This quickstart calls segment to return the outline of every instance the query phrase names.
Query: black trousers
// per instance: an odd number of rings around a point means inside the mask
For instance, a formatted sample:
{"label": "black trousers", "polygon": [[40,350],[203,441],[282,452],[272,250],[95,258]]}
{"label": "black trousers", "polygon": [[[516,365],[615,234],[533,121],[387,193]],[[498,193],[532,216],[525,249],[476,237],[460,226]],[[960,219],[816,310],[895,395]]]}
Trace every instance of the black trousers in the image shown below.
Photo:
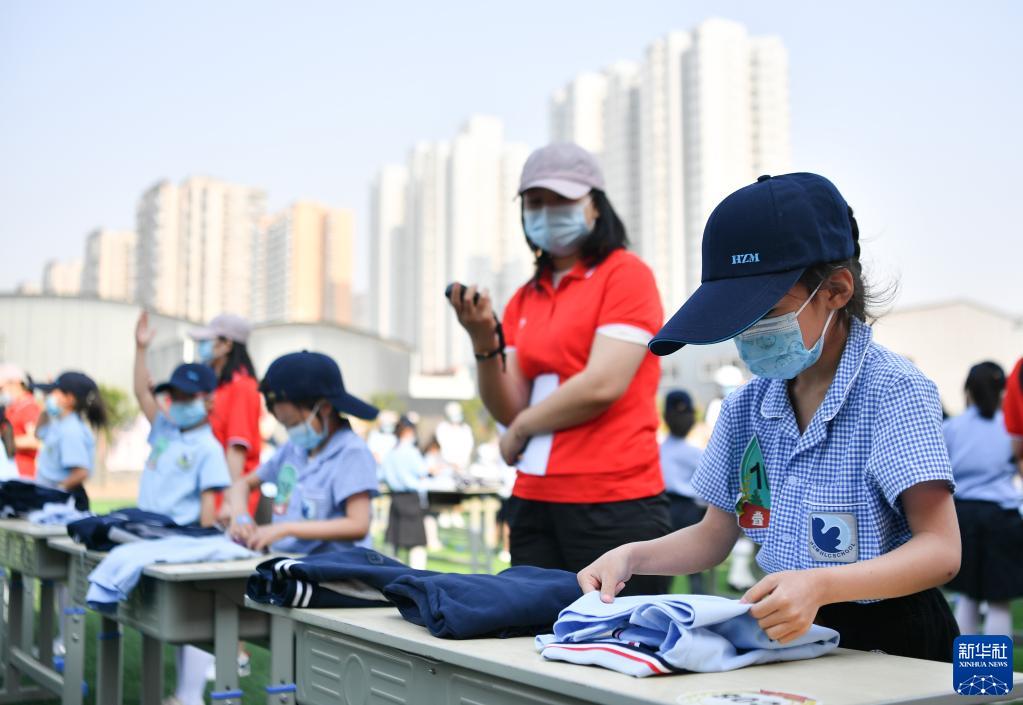
{"label": "black trousers", "polygon": [[[577,572],[591,563],[607,551],[626,543],[657,538],[671,532],[671,526],[667,498],[663,493],[653,497],[617,502],[579,504],[544,502],[513,497],[508,500],[506,511],[510,532],[510,549],[512,565],[530,565],[545,568],[554,568]],[[669,591],[671,578],[666,576],[635,576],[631,577],[621,595],[665,594]]]}
{"label": "black trousers", "polygon": [[954,639],[960,634],[957,624],[946,600],[937,587],[914,594],[865,604],[851,602],[826,605],[819,610],[815,623],[834,629],[840,633],[840,647],[866,651],[880,651],[887,654],[947,662],[952,662]]}

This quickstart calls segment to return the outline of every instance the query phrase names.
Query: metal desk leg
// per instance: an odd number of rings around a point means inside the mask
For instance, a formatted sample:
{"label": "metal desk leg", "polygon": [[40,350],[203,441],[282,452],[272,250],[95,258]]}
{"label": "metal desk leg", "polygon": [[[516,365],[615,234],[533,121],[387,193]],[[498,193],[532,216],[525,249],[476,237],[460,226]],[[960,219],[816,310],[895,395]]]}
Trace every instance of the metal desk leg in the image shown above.
{"label": "metal desk leg", "polygon": [[7,570],[5,581],[8,600],[7,611],[4,617],[5,632],[3,642],[4,686],[0,693],[0,703],[22,703],[49,697],[50,694],[35,686],[22,686],[21,675],[12,662],[11,651],[12,647],[20,647],[30,654],[31,630],[26,634],[24,614],[27,610],[31,616],[32,602],[26,603],[26,595],[25,586],[27,582],[19,572]]}
{"label": "metal desk leg", "polygon": [[468,527],[468,531],[471,571],[475,573],[479,572],[480,566],[480,560],[479,555],[482,541],[481,532],[482,528],[479,516],[479,500],[476,498],[471,498],[465,502],[465,507],[468,511],[469,516]]}
{"label": "metal desk leg", "polygon": [[218,591],[215,595],[214,633],[214,654],[216,661],[216,679],[211,698],[221,705],[241,705],[242,693],[238,686],[239,607],[226,595]]}
{"label": "metal desk leg", "polygon": [[22,593],[21,629],[22,641],[14,644],[24,649],[27,653],[31,653],[33,637],[35,632],[34,625],[34,606],[35,580],[21,575]]}
{"label": "metal desk leg", "polygon": [[266,705],[295,705],[296,691],[294,676],[294,633],[292,620],[286,617],[272,615],[270,629],[270,649],[271,653],[270,676],[270,684],[266,688],[267,696]]}
{"label": "metal desk leg", "polygon": [[142,633],[141,698],[142,705],[160,705],[163,695],[163,643],[157,639]]}
{"label": "metal desk leg", "polygon": [[100,624],[100,632],[98,636],[96,702],[105,705],[121,705],[123,698],[122,688],[123,674],[123,658],[122,635],[119,625],[116,621],[101,615]]}
{"label": "metal desk leg", "polygon": [[[85,610],[80,607],[69,606],[63,616],[65,620],[65,651],[63,675],[63,684],[62,705],[81,705],[83,697],[82,685],[84,676],[84,653],[86,626]],[[45,597],[45,584],[43,594]]]}
{"label": "metal desk leg", "polygon": [[55,602],[56,591],[53,582],[49,580],[42,580],[40,592],[40,611],[38,637],[37,641],[38,647],[38,661],[47,666],[53,666],[53,642],[54,636],[56,603]]}

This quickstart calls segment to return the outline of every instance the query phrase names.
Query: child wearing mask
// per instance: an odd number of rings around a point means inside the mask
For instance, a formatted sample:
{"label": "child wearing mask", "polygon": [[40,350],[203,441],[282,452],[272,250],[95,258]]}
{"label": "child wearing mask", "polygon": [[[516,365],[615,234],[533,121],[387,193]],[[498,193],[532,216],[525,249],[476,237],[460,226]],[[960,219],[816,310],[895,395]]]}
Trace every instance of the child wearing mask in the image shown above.
{"label": "child wearing mask", "polygon": [[[167,515],[180,525],[197,524],[210,527],[215,521],[215,494],[231,484],[223,449],[213,434],[209,420],[218,379],[211,367],[198,364],[182,364],[175,369],[167,382],[150,389],[150,375],[144,357],[155,333],[148,325],[148,313],[142,312],[137,325],[134,373],[134,391],[141,410],[151,425],[149,440],[151,452],[142,473],[137,506],[141,509]],[[175,695],[165,700],[165,705],[201,705],[206,683],[206,671],[214,662],[213,655],[191,646],[177,648],[177,684]],[[165,394],[169,403],[161,404],[157,398]]]}
{"label": "child wearing mask", "polygon": [[35,433],[45,446],[37,457],[37,484],[63,490],[74,496],[76,508],[83,511],[89,509],[89,501],[84,484],[94,468],[95,444],[95,432],[107,426],[107,413],[96,383],[84,373],[69,371],[59,375],[52,384],[33,384],[33,390],[46,393],[45,412]]}
{"label": "child wearing mask", "polygon": [[[336,545],[370,545],[370,501],[378,487],[376,462],[365,442],[354,432],[344,413],[366,420],[374,420],[379,410],[345,391],[340,369],[333,359],[321,353],[304,351],[281,356],[270,365],[260,385],[269,412],[288,430],[288,441],[258,470],[235,481],[227,493],[220,517],[230,521],[231,535],[256,550],[270,550],[305,555],[325,551]],[[246,499],[250,491],[264,483],[273,486],[273,523],[257,527],[248,511]]]}
{"label": "child wearing mask", "polygon": [[873,342],[867,306],[872,301],[863,284],[857,220],[833,183],[816,174],[800,173],[765,177],[725,198],[710,215],[703,237],[702,284],[649,345],[654,355],[667,355],[687,344],[708,344],[732,339],[755,378],[724,400],[720,417],[691,483],[709,508],[701,522],[666,536],[615,548],[578,573],[583,591],[599,590],[608,603],[635,574],[690,574],[721,562],[742,533],[762,546],[756,559],[767,574],[742,597],[769,638],[786,643],[806,633],[813,623],[839,631],[842,647],[949,662],[959,629],[939,587],[956,575],[960,566],[960,540],[952,494],[954,482],[942,431],[941,407],[935,385],[906,360]]}

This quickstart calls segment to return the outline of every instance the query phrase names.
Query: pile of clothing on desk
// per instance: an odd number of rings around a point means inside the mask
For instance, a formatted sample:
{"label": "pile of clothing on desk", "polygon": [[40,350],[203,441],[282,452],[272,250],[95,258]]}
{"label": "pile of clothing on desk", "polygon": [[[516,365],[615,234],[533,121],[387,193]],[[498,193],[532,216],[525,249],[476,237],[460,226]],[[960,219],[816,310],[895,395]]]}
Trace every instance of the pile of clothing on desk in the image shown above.
{"label": "pile of clothing on desk", "polygon": [[425,627],[435,636],[455,639],[533,635],[549,629],[561,609],[581,595],[575,574],[564,571],[522,566],[512,567],[496,575],[479,574],[465,575],[413,569],[370,549],[356,547],[315,554],[301,559],[275,558],[262,562],[248,582],[247,594],[254,601],[288,607],[358,607],[394,605],[409,622]]}
{"label": "pile of clothing on desk", "polygon": [[247,583],[247,596],[254,601],[285,607],[304,608],[396,606],[404,620],[427,628],[433,636],[458,639],[536,635],[535,646],[546,659],[601,666],[637,676],[693,671],[725,671],[759,663],[814,658],[838,647],[838,632],[815,625],[806,635],[784,645],[771,640],[748,613],[751,605],[720,597],[693,595],[620,597],[610,604],[603,603],[597,591],[583,596],[573,573],[518,565],[495,575],[461,575],[414,569],[369,549],[352,547],[300,558],[272,558],[260,564]]}
{"label": "pile of clothing on desk", "polygon": [[0,483],[0,518],[22,517],[34,511],[41,510],[49,504],[69,506],[75,509],[75,500],[70,493],[54,488],[45,487],[31,482],[20,480],[7,480]]}
{"label": "pile of clothing on desk", "polygon": [[252,557],[258,554],[233,541],[218,529],[178,525],[171,518],[161,514],[130,508],[116,511],[103,516],[91,516],[67,524],[68,534],[77,542],[94,551],[109,551],[88,577],[90,583],[85,600],[91,608],[108,613],[116,610],[118,603],[127,599],[132,589],[136,586],[145,567],[157,563],[186,563],[234,560]]}

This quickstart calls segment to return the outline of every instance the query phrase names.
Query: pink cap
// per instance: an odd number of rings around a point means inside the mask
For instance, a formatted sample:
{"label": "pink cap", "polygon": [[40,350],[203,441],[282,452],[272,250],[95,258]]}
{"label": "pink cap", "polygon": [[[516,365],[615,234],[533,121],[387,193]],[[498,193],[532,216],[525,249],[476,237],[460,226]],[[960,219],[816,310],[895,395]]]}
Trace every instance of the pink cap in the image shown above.
{"label": "pink cap", "polygon": [[546,188],[566,198],[575,200],[583,197],[593,189],[605,190],[604,178],[599,165],[591,153],[574,143],[554,143],[533,151],[524,164],[518,193],[521,194],[530,188]]}
{"label": "pink cap", "polygon": [[26,377],[24,370],[18,366],[12,363],[0,363],[0,384],[2,384],[14,381],[24,381]]}
{"label": "pink cap", "polygon": [[189,333],[191,338],[198,341],[222,338],[245,344],[248,340],[251,332],[251,326],[245,318],[232,314],[221,314],[212,319],[207,326],[192,329]]}

